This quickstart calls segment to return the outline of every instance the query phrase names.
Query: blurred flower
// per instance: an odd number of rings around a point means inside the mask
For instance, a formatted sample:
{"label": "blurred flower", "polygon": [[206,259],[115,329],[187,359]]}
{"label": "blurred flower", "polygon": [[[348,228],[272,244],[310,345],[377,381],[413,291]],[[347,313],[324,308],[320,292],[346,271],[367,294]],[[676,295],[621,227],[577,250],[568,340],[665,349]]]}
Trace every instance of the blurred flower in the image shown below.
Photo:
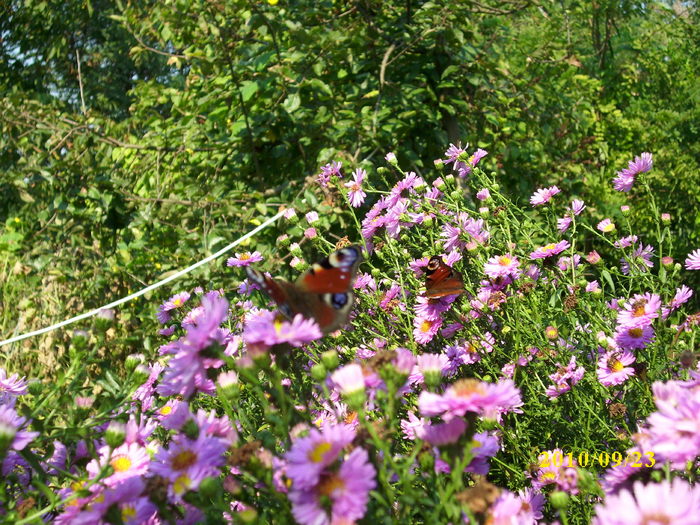
{"label": "blurred flower", "polygon": [[376,472],[369,460],[367,452],[361,448],[356,448],[342,462],[337,470],[326,470],[314,487],[302,488],[293,483],[288,495],[289,499],[292,503],[292,511],[295,518],[301,525],[318,525],[331,523],[340,525],[353,523],[363,517],[366,511],[370,491],[376,487]]}
{"label": "blurred flower", "polygon": [[269,347],[277,344],[286,343],[298,347],[320,338],[322,333],[318,325],[314,320],[305,318],[300,314],[295,315],[293,319],[289,321],[276,312],[264,310],[248,320],[245,325],[242,336],[247,346],[262,345]]}
{"label": "blurred flower", "polygon": [[685,261],[685,268],[688,270],[700,270],[700,249],[697,249],[688,255]]}
{"label": "blurred flower", "polygon": [[567,215],[567,216],[557,219],[557,228],[560,233],[563,233],[567,231],[569,227],[573,220],[570,216]]}
{"label": "blurred flower", "polygon": [[305,216],[306,219],[309,224],[313,224],[313,223],[318,221],[319,217],[318,212],[314,211],[309,211]]}
{"label": "blurred flower", "polygon": [[33,439],[39,435],[39,432],[25,431],[24,429],[29,421],[25,418],[18,415],[14,408],[8,405],[0,405],[0,457],[2,457],[7,450],[12,450],[19,451],[24,449]]}
{"label": "blurred flower", "polygon": [[317,176],[317,180],[321,186],[325,187],[330,180],[331,176],[335,176],[342,177],[340,170],[342,166],[342,162],[332,162],[325,165],[321,168],[321,173]]}
{"label": "blurred flower", "polygon": [[424,391],[419,395],[418,406],[422,415],[430,417],[440,415],[446,421],[456,417],[462,417],[468,412],[473,412],[490,419],[494,419],[500,414],[518,410],[522,403],[520,391],[511,380],[507,379],[496,383],[487,383],[472,379],[462,379],[450,386],[442,395]]}
{"label": "blurred flower", "polygon": [[17,372],[8,377],[6,370],[0,366],[0,405],[7,405],[13,407],[18,396],[27,394],[28,390],[28,383],[24,377],[20,378]]}
{"label": "blurred flower", "polygon": [[597,227],[600,231],[604,233],[608,233],[615,230],[616,228],[615,224],[608,218],[606,218],[598,223]]}
{"label": "blurred flower", "polygon": [[555,449],[542,452],[538,457],[538,464],[540,465],[532,480],[532,487],[536,490],[548,485],[554,485],[559,490],[575,495],[578,491],[578,474],[576,468],[576,462],[571,455],[565,455],[561,449]]}
{"label": "blurred flower", "polygon": [[636,525],[646,523],[663,523],[677,525],[697,525],[700,514],[700,486],[692,486],[686,481],[677,477],[671,481],[664,480],[659,483],[649,483],[645,485],[640,481],[635,482],[631,490],[621,490],[618,494],[608,495],[603,503],[596,505],[594,525]]}
{"label": "blurred flower", "polygon": [[483,188],[476,193],[476,198],[481,201],[484,201],[491,197],[490,192],[487,188]]}
{"label": "blurred flower", "polygon": [[169,298],[162,306],[162,310],[167,311],[179,308],[190,298],[190,294],[187,292],[181,292]]}
{"label": "blurred flower", "polygon": [[581,200],[577,199],[574,199],[571,204],[571,210],[573,211],[574,215],[579,215],[586,207],[585,203]]}

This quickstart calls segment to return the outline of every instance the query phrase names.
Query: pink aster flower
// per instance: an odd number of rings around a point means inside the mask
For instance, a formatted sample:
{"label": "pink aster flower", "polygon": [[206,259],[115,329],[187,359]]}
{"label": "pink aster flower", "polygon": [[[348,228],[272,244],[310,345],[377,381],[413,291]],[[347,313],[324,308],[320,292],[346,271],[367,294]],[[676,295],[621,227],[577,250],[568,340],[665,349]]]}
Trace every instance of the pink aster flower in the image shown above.
{"label": "pink aster flower", "polygon": [[633,245],[638,241],[638,237],[635,235],[628,235],[630,236],[623,237],[613,243],[616,248],[625,248]]}
{"label": "pink aster flower", "polygon": [[253,251],[255,252],[235,253],[235,257],[229,258],[227,261],[227,266],[231,267],[235,267],[248,266],[251,264],[259,262],[263,260],[262,255],[257,251]]}
{"label": "pink aster flower", "polygon": [[545,502],[545,496],[530,489],[527,489],[517,494],[504,490],[488,511],[486,523],[490,525],[508,525],[517,524],[528,525],[539,523],[543,515],[541,511]]}
{"label": "pink aster flower", "polygon": [[530,254],[530,259],[541,259],[550,257],[558,254],[570,247],[570,242],[563,240],[557,243],[551,243],[544,246],[538,248]]}
{"label": "pink aster flower", "polygon": [[441,318],[442,314],[450,309],[451,305],[458,297],[456,294],[448,296],[432,299],[422,296],[417,297],[414,309],[418,318],[430,321],[435,321]]}
{"label": "pink aster flower", "polygon": [[364,202],[366,194],[361,187],[366,175],[366,170],[359,168],[353,172],[353,180],[344,184],[345,187],[349,189],[348,195],[348,199],[352,207],[360,207]]}
{"label": "pink aster flower", "polygon": [[481,201],[484,201],[491,197],[489,189],[487,188],[483,188],[476,193],[476,198]]}
{"label": "pink aster flower", "polygon": [[309,224],[313,224],[313,223],[318,221],[319,217],[319,216],[318,212],[314,211],[309,211],[305,216],[306,219]]}
{"label": "pink aster flower", "polygon": [[364,516],[369,498],[369,492],[376,487],[376,472],[368,457],[367,451],[361,448],[355,448],[344,460],[338,469],[325,471],[319,482],[312,487],[304,488],[298,487],[293,483],[288,495],[289,499],[292,503],[292,512],[296,520],[301,524],[327,525],[332,524],[347,524],[354,523]]}
{"label": "pink aster flower", "polygon": [[600,382],[605,386],[613,386],[621,384],[634,375],[634,369],[629,366],[636,361],[634,355],[627,349],[621,350],[612,350],[603,354],[598,361],[597,376]]}
{"label": "pink aster flower", "polygon": [[359,364],[354,363],[342,367],[335,371],[331,376],[332,381],[337,385],[338,389],[343,396],[352,395],[358,392],[364,392],[365,388],[365,379],[362,368]]}
{"label": "pink aster flower", "polygon": [[621,265],[621,270],[623,274],[628,275],[633,271],[637,273],[643,273],[648,271],[648,269],[653,267],[653,262],[651,261],[654,251],[653,246],[640,244],[629,257],[626,256],[620,259]]}
{"label": "pink aster flower", "polygon": [[548,202],[554,195],[559,194],[561,190],[556,186],[552,186],[548,188],[540,188],[531,196],[530,201],[531,205],[534,206],[542,205]]}
{"label": "pink aster flower", "polygon": [[585,291],[590,293],[591,292],[596,292],[601,289],[597,280],[593,280],[593,281],[587,283],[586,288],[585,286]]}
{"label": "pink aster flower", "polygon": [[615,342],[620,348],[631,349],[639,349],[644,348],[653,340],[655,335],[653,327],[649,325],[644,327],[632,327],[618,326],[615,336]]}
{"label": "pink aster flower", "polygon": [[187,292],[181,292],[171,297],[167,301],[162,304],[162,310],[167,311],[173,310],[182,307],[185,303],[190,297],[190,294]]}
{"label": "pink aster flower", "polygon": [[107,463],[113,468],[113,474],[101,480],[105,484],[110,487],[118,485],[128,478],[145,475],[149,469],[150,459],[146,448],[136,443],[125,443],[113,450],[108,446],[104,446],[99,449],[99,459],[92,460],[86,467],[87,472],[94,478],[99,474]]}
{"label": "pink aster flower", "polygon": [[519,260],[510,254],[505,254],[507,255],[495,256],[489,259],[484,268],[484,271],[489,277],[494,278],[510,276],[516,279],[520,276],[521,272],[519,268],[520,264]]}
{"label": "pink aster flower", "polygon": [[566,367],[559,365],[557,371],[553,374],[549,375],[550,380],[552,380],[553,385],[547,388],[545,392],[546,395],[551,398],[555,398],[567,392],[582,379],[586,369],[582,366],[576,366],[576,357],[572,356],[569,363]]}
{"label": "pink aster flower", "polygon": [[395,356],[392,362],[394,369],[400,374],[406,376],[410,375],[416,363],[416,356],[409,350],[405,348],[397,348],[395,351]]}
{"label": "pink aster flower", "polygon": [[431,320],[419,317],[414,317],[414,329],[413,333],[415,341],[419,344],[426,344],[430,342],[438,332],[442,324],[442,318]]}
{"label": "pink aster flower", "polygon": [[688,270],[700,270],[700,249],[697,249],[688,255],[685,261],[685,268]]}
{"label": "pink aster flower", "polygon": [[574,199],[571,204],[571,210],[573,211],[574,215],[579,215],[586,207],[585,202],[579,199]]}
{"label": "pink aster flower", "polygon": [[450,252],[454,249],[462,250],[482,244],[486,243],[490,236],[483,219],[477,219],[471,218],[466,212],[459,212],[457,216],[456,224],[447,223],[442,226],[442,230],[440,236],[445,240],[443,245],[445,252]]}
{"label": "pink aster flower", "polygon": [[532,481],[532,485],[534,489],[540,489],[545,486],[549,485],[553,485],[558,489],[573,494],[577,494],[578,474],[576,468],[576,462],[573,456],[564,455],[562,449],[555,449],[546,451],[538,456],[538,465],[540,465]]}
{"label": "pink aster flower", "polygon": [[507,379],[497,383],[487,383],[472,379],[462,379],[452,385],[441,395],[429,392],[421,392],[418,402],[418,406],[422,415],[430,417],[440,415],[446,421],[456,417],[462,417],[468,412],[474,412],[488,419],[495,419],[501,414],[513,411],[517,412],[522,403],[519,389],[515,385],[512,380]]}
{"label": "pink aster flower", "polygon": [[[674,298],[670,301],[668,305],[662,307],[662,318],[667,319],[673,311],[677,309],[683,304],[688,301],[693,294],[693,290],[685,285],[683,285],[677,289]],[[1,385],[0,390],[1,392]]]}
{"label": "pink aster flower", "polygon": [[319,430],[311,429],[308,436],[296,439],[293,443],[291,448],[286,454],[287,466],[286,475],[292,482],[292,486],[297,490],[310,489],[319,483],[323,470],[336,461],[341,451],[353,441],[356,434],[353,428],[344,424],[328,425]]}
{"label": "pink aster flower", "polygon": [[604,233],[608,233],[614,231],[616,228],[615,224],[608,218],[606,218],[598,223],[597,227],[600,231]]}
{"label": "pink aster flower", "polygon": [[656,294],[647,293],[634,295],[631,300],[626,301],[623,308],[618,313],[617,321],[620,326],[629,327],[643,327],[651,325],[654,319],[658,317],[661,306],[661,302],[660,297]]}
{"label": "pink aster flower", "polygon": [[700,486],[692,486],[686,481],[680,478],[675,478],[671,481],[664,480],[659,483],[650,483],[645,485],[640,481],[635,482],[631,490],[622,490],[617,494],[608,496],[603,503],[596,505],[594,525],[626,525],[651,524],[696,525],[700,514]]}
{"label": "pink aster flower", "polygon": [[269,311],[261,311],[246,322],[242,336],[249,350],[258,347],[262,349],[278,344],[287,343],[293,346],[298,347],[320,338],[322,333],[317,323],[311,319],[306,319],[300,314],[295,315],[291,322],[275,312]]}

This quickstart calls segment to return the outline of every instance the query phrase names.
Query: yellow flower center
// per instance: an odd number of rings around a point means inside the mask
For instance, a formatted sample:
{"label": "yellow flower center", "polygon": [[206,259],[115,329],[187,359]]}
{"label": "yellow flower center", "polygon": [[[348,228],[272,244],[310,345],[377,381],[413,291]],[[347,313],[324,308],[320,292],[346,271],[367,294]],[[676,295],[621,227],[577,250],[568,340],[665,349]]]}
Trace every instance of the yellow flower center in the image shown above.
{"label": "yellow flower center", "polygon": [[181,306],[183,303],[182,299],[181,298],[177,298],[173,301],[173,305],[174,303],[175,307],[177,307]]}
{"label": "yellow flower center", "polygon": [[471,397],[472,395],[479,394],[483,392],[483,386],[478,380],[470,379],[458,380],[453,386],[452,389],[455,395],[459,397]]}
{"label": "yellow flower center", "polygon": [[191,479],[186,475],[183,474],[176,479],[173,484],[173,491],[177,494],[183,494],[189,487],[191,483]]}
{"label": "yellow flower center", "polygon": [[604,226],[603,229],[604,232],[609,232],[614,230],[615,228],[615,227],[614,223],[609,223]]}
{"label": "yellow flower center", "polygon": [[160,411],[159,411],[161,415],[167,416],[168,415],[172,412],[172,407],[167,405],[162,407],[161,407]]}
{"label": "yellow flower center", "polygon": [[127,456],[119,456],[112,458],[110,463],[113,468],[115,472],[124,472],[128,471],[131,467],[132,463],[131,459]]}
{"label": "yellow flower center", "polygon": [[552,471],[545,471],[547,472],[543,472],[540,476],[540,480],[541,482],[554,481],[556,478],[556,473]]}
{"label": "yellow flower center", "polygon": [[635,338],[640,338],[643,334],[643,330],[640,328],[633,328],[628,330],[628,335]]}
{"label": "yellow flower center", "polygon": [[243,261],[247,260],[251,258],[251,254],[247,253],[243,253],[245,254],[240,255],[239,259]]}
{"label": "yellow flower center", "polygon": [[498,260],[498,264],[505,267],[510,265],[512,261],[509,257],[505,256],[501,256]]}
{"label": "yellow flower center", "polygon": [[624,366],[619,360],[615,358],[611,358],[608,364],[611,371],[615,372],[619,372],[623,370]]}
{"label": "yellow flower center", "polygon": [[339,489],[343,489],[345,485],[344,481],[338,476],[334,474],[330,476],[321,482],[318,487],[318,490],[321,495],[330,496],[335,490]]}
{"label": "yellow flower center", "polygon": [[197,456],[194,451],[188,450],[183,450],[172,458],[171,463],[173,469],[178,470],[183,470],[189,467],[194,464],[197,460]]}
{"label": "yellow flower center", "polygon": [[543,251],[551,251],[555,249],[555,244],[553,243],[551,243],[542,247]]}
{"label": "yellow flower center", "polygon": [[136,511],[133,505],[125,504],[121,509],[122,522],[127,522],[134,519],[136,515]]}
{"label": "yellow flower center", "polygon": [[424,320],[421,325],[419,329],[423,332],[428,332],[432,328],[432,324],[430,321]]}
{"label": "yellow flower center", "polygon": [[320,463],[323,459],[326,453],[330,451],[332,447],[330,443],[326,442],[320,443],[309,452],[307,457],[314,463]]}

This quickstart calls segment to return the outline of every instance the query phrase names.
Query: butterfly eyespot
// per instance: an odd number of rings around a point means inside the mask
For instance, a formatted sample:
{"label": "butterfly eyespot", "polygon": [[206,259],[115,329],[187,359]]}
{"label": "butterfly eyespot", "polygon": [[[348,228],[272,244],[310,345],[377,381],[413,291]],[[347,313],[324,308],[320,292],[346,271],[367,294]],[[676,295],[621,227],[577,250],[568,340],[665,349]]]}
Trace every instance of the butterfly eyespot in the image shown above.
{"label": "butterfly eyespot", "polygon": [[339,309],[346,305],[348,301],[348,294],[344,293],[336,293],[331,295],[331,303],[333,307]]}

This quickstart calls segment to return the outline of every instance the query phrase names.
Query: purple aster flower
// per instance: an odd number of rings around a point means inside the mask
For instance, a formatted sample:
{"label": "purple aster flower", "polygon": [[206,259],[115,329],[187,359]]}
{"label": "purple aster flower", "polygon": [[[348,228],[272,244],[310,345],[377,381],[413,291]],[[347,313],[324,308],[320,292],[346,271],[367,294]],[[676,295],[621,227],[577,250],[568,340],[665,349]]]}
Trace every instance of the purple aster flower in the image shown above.
{"label": "purple aster flower", "polygon": [[356,434],[352,427],[344,424],[328,425],[320,430],[311,429],[308,436],[296,439],[293,443],[291,449],[284,455],[287,462],[286,476],[292,481],[292,487],[296,490],[303,490],[310,489],[319,483],[324,469],[335,462],[342,450],[354,440]]}
{"label": "purple aster flower", "polygon": [[489,471],[489,459],[496,455],[500,448],[499,439],[494,435],[487,432],[479,432],[474,435],[472,439],[472,444],[471,453],[474,457],[465,470],[474,474],[487,475]]}
{"label": "purple aster flower", "polygon": [[587,292],[596,292],[601,289],[597,280],[593,280],[593,281],[587,283],[585,290]]}
{"label": "purple aster flower", "polygon": [[573,220],[571,216],[566,215],[565,217],[557,219],[557,228],[560,233],[563,233],[567,231]]}
{"label": "purple aster flower", "polygon": [[150,459],[146,448],[136,443],[126,443],[113,450],[108,446],[104,446],[99,449],[99,459],[92,460],[85,468],[92,478],[96,477],[104,467],[108,464],[113,468],[113,474],[100,481],[106,485],[112,487],[121,483],[125,480],[132,477],[139,477],[145,475],[149,469]]}
{"label": "purple aster flower", "polygon": [[630,235],[625,237],[621,238],[613,243],[616,248],[625,248],[633,245],[638,241],[638,237],[635,235]]}
{"label": "purple aster flower", "polygon": [[416,356],[408,349],[399,347],[395,351],[395,356],[392,362],[394,369],[400,374],[407,376],[411,373],[416,363]]}
{"label": "purple aster flower", "polygon": [[683,304],[688,301],[693,294],[693,290],[685,285],[683,285],[677,289],[674,297],[667,306],[662,306],[662,318],[667,319],[673,311],[677,309]]}
{"label": "purple aster flower", "polygon": [[489,277],[494,278],[512,276],[515,280],[520,276],[521,272],[519,268],[520,264],[519,260],[514,256],[510,254],[506,254],[504,255],[491,257],[485,265],[484,267],[484,271]]}
{"label": "purple aster flower", "polygon": [[617,321],[620,326],[629,327],[642,327],[649,326],[659,315],[659,310],[661,307],[661,302],[660,297],[656,294],[646,293],[633,296],[631,300],[626,301],[623,308],[618,313],[618,317]]}
{"label": "purple aster flower", "polygon": [[205,477],[217,477],[220,473],[220,468],[225,462],[224,454],[228,448],[222,439],[210,436],[201,431],[196,439],[190,439],[183,434],[176,434],[167,447],[163,447],[156,453],[150,466],[150,473],[168,479],[172,484],[169,489],[173,497],[178,501],[187,490],[196,489]]}
{"label": "purple aster flower", "polygon": [[466,176],[469,172],[471,168],[462,160],[459,159],[465,157],[466,150],[451,143],[448,149],[444,154],[446,158],[443,163],[447,165],[453,164],[453,171],[456,171],[460,177]]}
{"label": "purple aster flower", "polygon": [[[328,524],[354,523],[364,516],[369,498],[369,492],[376,487],[376,472],[369,460],[367,452],[361,448],[356,448],[344,460],[337,471],[327,470],[316,485],[310,488],[300,488],[293,484],[288,496],[292,504],[292,511],[295,518],[300,524],[313,524],[317,525]],[[328,502],[329,506],[324,505],[323,502]]]}
{"label": "purple aster flower", "polygon": [[487,151],[480,148],[479,147],[469,159],[468,162],[472,167],[474,167],[478,164],[481,159],[485,157],[488,153]]}
{"label": "purple aster flower", "polygon": [[172,319],[172,316],[170,312],[163,309],[163,306],[161,305],[156,313],[156,317],[159,322],[159,323],[164,324],[168,322]]}
{"label": "purple aster flower", "polygon": [[598,223],[597,225],[597,229],[604,233],[608,233],[614,231],[616,228],[615,224],[608,218],[606,218]]}
{"label": "purple aster flower", "polygon": [[417,437],[426,441],[433,446],[442,446],[457,442],[467,428],[467,422],[462,418],[455,418],[446,423],[430,424],[424,426],[416,433]]}
{"label": "purple aster flower", "polygon": [[226,318],[228,314],[228,303],[225,299],[205,296],[202,299],[202,312],[197,319],[195,324],[189,325],[185,336],[176,342],[176,353],[169,361],[161,383],[157,388],[157,392],[163,395],[172,395],[177,393],[188,397],[197,390],[209,393],[215,392],[215,386],[207,374],[207,370],[211,368],[220,368],[223,364],[222,360],[207,354],[205,350],[215,344],[225,346],[226,333],[220,330],[219,326]]}
{"label": "purple aster flower", "polygon": [[697,249],[688,255],[685,261],[685,268],[688,270],[700,270],[700,249]]}
{"label": "purple aster flower", "polygon": [[314,211],[309,211],[305,216],[306,219],[309,224],[313,224],[313,223],[318,221],[319,217],[318,212]]}
{"label": "purple aster flower", "polygon": [[422,296],[417,297],[414,309],[416,313],[417,317],[430,321],[435,321],[440,319],[442,314],[450,309],[451,305],[458,297],[456,294],[448,296],[432,299]]}
{"label": "purple aster flower", "polygon": [[12,406],[6,405],[0,405],[0,454],[8,450],[22,451],[40,432],[27,431],[23,430],[29,422],[27,418],[19,416]]}
{"label": "purple aster flower", "polygon": [[263,260],[262,255],[257,251],[253,251],[255,252],[235,253],[235,257],[232,257],[227,260],[227,266],[232,267],[250,266],[251,264],[259,262]]}
{"label": "purple aster flower", "polygon": [[616,495],[608,495],[603,503],[596,505],[594,525],[621,525],[656,524],[693,525],[697,523],[700,515],[700,486],[692,486],[686,481],[680,478],[676,478],[671,481],[664,480],[659,483],[651,483],[644,485],[640,480],[634,483],[632,490],[622,490]]}
{"label": "purple aster flower", "polygon": [[321,186],[325,187],[330,180],[331,176],[335,176],[342,177],[340,170],[342,166],[342,162],[332,162],[325,165],[321,168],[321,173],[317,176],[317,180]]}
{"label": "purple aster flower", "polygon": [[598,361],[597,376],[600,382],[605,386],[613,386],[621,384],[634,375],[634,369],[629,366],[636,361],[634,355],[627,349],[621,350],[612,350],[603,354]]}
{"label": "purple aster flower", "polygon": [[317,232],[315,228],[314,227],[310,227],[305,230],[303,234],[305,238],[310,239],[317,237]]}
{"label": "purple aster flower", "polygon": [[359,168],[353,172],[353,180],[344,184],[345,187],[349,189],[348,195],[348,199],[352,207],[358,207],[362,205],[366,197],[366,193],[362,189],[362,184],[366,175],[366,170]]}
{"label": "purple aster flower", "polygon": [[[449,223],[443,225],[442,229],[441,236],[445,241],[443,245],[445,252],[450,252],[455,249],[460,250],[468,249],[487,242],[490,236],[483,219],[477,219],[471,218],[466,212],[460,212],[457,216],[456,226]],[[464,241],[465,233],[468,240]]]}
{"label": "purple aster flower", "polygon": [[655,335],[653,327],[649,325],[644,327],[632,327],[618,326],[615,336],[615,342],[620,348],[631,349],[639,349],[644,348],[653,340]]}
{"label": "purple aster flower", "polygon": [[541,259],[550,257],[558,254],[570,247],[570,242],[563,240],[557,243],[551,243],[544,246],[538,248],[530,254],[530,259]]}
{"label": "purple aster flower", "polygon": [[6,405],[14,407],[16,398],[21,395],[25,395],[28,391],[28,383],[24,377],[20,378],[17,372],[8,377],[6,370],[0,366],[0,405]]}
{"label": "purple aster flower", "polygon": [[653,246],[640,244],[634,251],[630,257],[625,257],[621,258],[621,270],[623,274],[628,275],[633,271],[640,273],[648,272],[648,268],[653,268],[653,262],[651,261],[654,251]]}
{"label": "purple aster flower", "polygon": [[618,191],[629,192],[635,181],[636,176],[644,172],[648,172],[653,166],[652,153],[643,152],[640,156],[636,156],[633,161],[630,161],[627,168],[617,172],[617,176],[613,181],[614,188]]}
{"label": "purple aster flower", "polygon": [[387,162],[392,165],[396,165],[397,164],[397,160],[396,156],[393,152],[389,152],[384,157]]}
{"label": "purple aster flower", "polygon": [[542,205],[548,202],[555,195],[561,191],[557,186],[553,186],[548,188],[540,188],[531,196],[530,201],[531,205],[534,206]]}
{"label": "purple aster flower", "polygon": [[586,207],[585,203],[581,200],[577,199],[574,199],[571,204],[571,210],[573,211],[574,215],[579,215]]}
{"label": "purple aster flower", "polygon": [[243,331],[243,338],[249,350],[253,347],[268,347],[278,344],[287,343],[293,346],[298,347],[320,338],[323,335],[317,323],[311,319],[306,319],[299,313],[290,322],[275,312],[270,311],[262,311],[247,321]]}

